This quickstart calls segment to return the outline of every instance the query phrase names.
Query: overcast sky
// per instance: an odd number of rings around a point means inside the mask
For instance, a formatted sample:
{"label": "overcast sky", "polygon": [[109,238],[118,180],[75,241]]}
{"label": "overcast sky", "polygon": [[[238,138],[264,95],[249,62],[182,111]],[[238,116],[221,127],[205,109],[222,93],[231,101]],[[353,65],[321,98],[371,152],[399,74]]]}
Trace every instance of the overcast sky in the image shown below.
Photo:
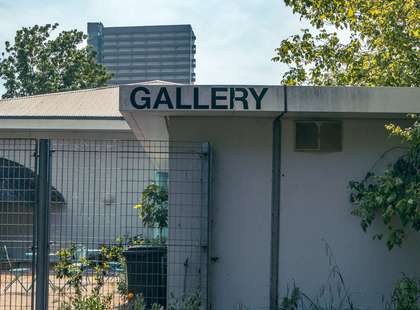
{"label": "overcast sky", "polygon": [[[121,26],[175,24],[191,24],[197,38],[196,70],[197,84],[279,84],[285,67],[270,60],[281,40],[297,32],[304,26],[297,16],[293,15],[290,8],[286,8],[282,0],[121,0],[0,0],[0,51],[4,50],[4,41],[13,39],[16,30],[23,26],[58,22],[61,29],[78,29],[86,32],[86,23],[100,21],[106,26]],[[5,88],[0,88],[2,94]]]}

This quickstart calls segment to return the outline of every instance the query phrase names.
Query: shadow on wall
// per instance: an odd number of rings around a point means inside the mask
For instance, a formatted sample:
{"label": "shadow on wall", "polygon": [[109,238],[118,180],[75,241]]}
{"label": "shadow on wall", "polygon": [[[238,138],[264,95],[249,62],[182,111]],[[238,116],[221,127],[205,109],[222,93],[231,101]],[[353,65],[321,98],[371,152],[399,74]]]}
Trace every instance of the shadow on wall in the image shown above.
{"label": "shadow on wall", "polygon": [[[2,243],[6,244],[10,250],[10,254],[18,258],[22,258],[28,250],[32,243],[33,225],[33,214],[36,201],[36,172],[16,162],[4,158],[0,158],[0,234]],[[52,210],[65,206],[65,200],[62,194],[53,187],[51,187],[51,206]]]}

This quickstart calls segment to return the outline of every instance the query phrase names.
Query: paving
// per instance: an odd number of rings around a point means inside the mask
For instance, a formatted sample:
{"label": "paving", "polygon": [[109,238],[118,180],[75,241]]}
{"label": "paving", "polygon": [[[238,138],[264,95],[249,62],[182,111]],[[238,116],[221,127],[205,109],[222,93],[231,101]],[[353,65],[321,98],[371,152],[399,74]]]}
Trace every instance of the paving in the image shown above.
{"label": "paving", "polygon": [[[7,286],[13,279],[11,275],[4,272],[0,273],[0,309],[4,310],[11,309],[31,309],[31,300],[34,293],[31,286],[32,280],[32,275],[27,275],[20,277],[22,285],[16,282],[5,291],[4,291]],[[53,275],[50,275],[49,280],[49,309],[63,309],[63,304],[70,299],[74,295],[74,291],[69,286],[65,284],[65,281],[57,278]],[[112,308],[118,308],[124,304],[124,300],[117,290],[117,277],[111,276],[105,278],[105,284],[101,292],[103,294],[113,294],[112,304]],[[94,280],[93,276],[85,276],[83,279],[83,294],[88,295],[91,293],[94,286]]]}

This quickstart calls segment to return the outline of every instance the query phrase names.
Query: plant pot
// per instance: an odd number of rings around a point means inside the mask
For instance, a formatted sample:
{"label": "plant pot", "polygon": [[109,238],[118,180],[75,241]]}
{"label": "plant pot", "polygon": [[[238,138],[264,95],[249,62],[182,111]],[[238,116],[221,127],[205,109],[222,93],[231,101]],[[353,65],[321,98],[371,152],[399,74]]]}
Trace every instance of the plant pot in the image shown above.
{"label": "plant pot", "polygon": [[127,283],[128,293],[132,293],[136,295],[142,294],[147,305],[151,305],[156,303],[162,306],[166,307],[167,276],[167,246],[154,246],[143,245],[141,246],[132,246],[122,253],[126,259],[127,269]]}

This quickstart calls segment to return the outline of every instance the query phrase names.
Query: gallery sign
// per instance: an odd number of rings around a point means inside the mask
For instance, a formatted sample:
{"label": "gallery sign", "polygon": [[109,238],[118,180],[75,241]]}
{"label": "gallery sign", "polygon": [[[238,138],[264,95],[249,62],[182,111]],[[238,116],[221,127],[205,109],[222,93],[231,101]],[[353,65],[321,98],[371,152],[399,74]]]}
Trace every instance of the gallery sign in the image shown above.
{"label": "gallery sign", "polygon": [[204,86],[182,85],[124,85],[120,86],[120,111],[131,111],[135,110],[146,111],[281,111],[283,106],[283,88],[279,86]]}

